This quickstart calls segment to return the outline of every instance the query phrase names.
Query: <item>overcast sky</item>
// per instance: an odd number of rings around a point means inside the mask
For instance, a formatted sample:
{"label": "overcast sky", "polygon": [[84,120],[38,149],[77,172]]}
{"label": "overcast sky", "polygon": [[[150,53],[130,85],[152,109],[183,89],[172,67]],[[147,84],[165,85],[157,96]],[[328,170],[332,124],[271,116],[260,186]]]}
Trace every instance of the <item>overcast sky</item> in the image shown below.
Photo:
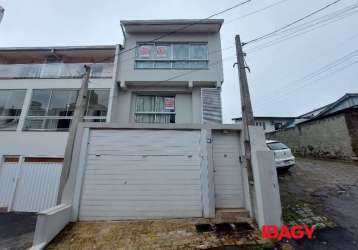
{"label": "overcast sky", "polygon": [[[260,116],[295,116],[332,102],[349,92],[358,92],[358,64],[353,63],[358,60],[358,55],[346,61],[342,65],[331,68],[327,73],[311,81],[301,81],[303,77],[340,58],[358,49],[358,12],[333,23],[262,50],[254,49],[255,46],[261,46],[265,41],[243,47],[247,53],[247,62],[251,70],[249,81],[254,114]],[[5,15],[0,26],[0,47],[32,46],[101,45],[122,43],[123,39],[120,24],[120,19],[162,19],[203,18],[240,2],[236,0],[215,1],[211,0],[155,0],[151,1],[137,0],[126,1],[114,0],[97,1],[83,0],[0,0],[0,5],[5,8]],[[286,0],[273,7],[245,18],[237,19],[251,12],[265,7],[280,0],[252,0],[250,3],[216,17],[226,19],[221,31],[222,49],[234,45],[234,34],[240,34],[243,42],[247,41],[281,27],[335,0]],[[237,70],[232,67],[235,60],[235,49],[223,50],[224,66],[224,82],[222,93],[224,121],[231,122],[231,118],[241,116]],[[314,17],[316,18],[358,2],[354,0],[340,0],[342,1]]]}

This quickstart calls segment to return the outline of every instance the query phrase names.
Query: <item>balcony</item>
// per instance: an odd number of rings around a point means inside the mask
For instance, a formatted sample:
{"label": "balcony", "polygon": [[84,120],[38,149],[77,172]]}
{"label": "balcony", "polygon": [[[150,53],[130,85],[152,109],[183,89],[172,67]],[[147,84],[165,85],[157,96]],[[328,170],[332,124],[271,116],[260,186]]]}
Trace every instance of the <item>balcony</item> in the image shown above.
{"label": "balcony", "polygon": [[[0,64],[0,79],[27,78],[41,78],[45,79],[50,78],[81,78],[85,71],[84,68],[84,63],[49,63],[47,64]],[[113,63],[98,63],[91,66],[91,78],[111,78],[113,70]],[[92,63],[88,63],[89,65]]]}

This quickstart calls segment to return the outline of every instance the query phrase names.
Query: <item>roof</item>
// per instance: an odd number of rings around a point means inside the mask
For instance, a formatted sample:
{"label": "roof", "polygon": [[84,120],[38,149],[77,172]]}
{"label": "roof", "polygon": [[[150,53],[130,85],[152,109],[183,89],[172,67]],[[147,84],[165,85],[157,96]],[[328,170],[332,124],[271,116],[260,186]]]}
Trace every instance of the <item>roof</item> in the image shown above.
{"label": "roof", "polygon": [[[294,119],[297,117],[288,117],[272,116],[255,116],[254,119],[260,119],[275,120],[287,120]],[[232,118],[232,120],[242,120],[242,117],[237,117],[239,118]]]}
{"label": "roof", "polygon": [[346,109],[353,107],[358,105],[358,93],[346,93],[345,95],[340,98],[336,101],[327,105],[321,107],[309,112],[299,116],[298,118],[306,118],[313,119],[325,116]]}
{"label": "roof", "polygon": [[126,33],[155,33],[170,32],[193,33],[212,33],[219,32],[224,21],[223,19],[170,19],[166,20],[122,20],[121,24],[124,29]]}
{"label": "roof", "polygon": [[40,51],[59,50],[111,50],[116,49],[116,45],[92,45],[90,46],[52,46],[32,47],[0,47],[0,52],[9,51]]}
{"label": "roof", "polygon": [[102,61],[107,58],[109,58],[113,55],[114,56],[116,48],[116,45],[97,45],[95,46],[58,46],[36,47],[0,47],[0,63],[42,63],[48,56],[53,55],[63,58],[66,62],[76,61],[80,60],[84,62],[89,62]]}

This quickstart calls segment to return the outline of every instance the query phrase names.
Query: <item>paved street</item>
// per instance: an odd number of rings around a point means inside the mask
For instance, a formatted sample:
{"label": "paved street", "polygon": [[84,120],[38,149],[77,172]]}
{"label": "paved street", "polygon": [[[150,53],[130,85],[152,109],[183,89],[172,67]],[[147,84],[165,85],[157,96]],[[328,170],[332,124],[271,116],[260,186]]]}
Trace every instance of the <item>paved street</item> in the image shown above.
{"label": "paved street", "polygon": [[285,223],[295,221],[317,225],[324,229],[319,230],[316,240],[303,240],[292,243],[296,249],[358,249],[358,228],[357,224],[358,218],[358,165],[350,163],[335,161],[327,161],[299,158],[296,165],[288,173],[280,174],[279,180]]}
{"label": "paved street", "polygon": [[34,232],[36,223],[36,213],[0,213],[0,249],[18,250],[27,249],[32,246],[33,236]]}

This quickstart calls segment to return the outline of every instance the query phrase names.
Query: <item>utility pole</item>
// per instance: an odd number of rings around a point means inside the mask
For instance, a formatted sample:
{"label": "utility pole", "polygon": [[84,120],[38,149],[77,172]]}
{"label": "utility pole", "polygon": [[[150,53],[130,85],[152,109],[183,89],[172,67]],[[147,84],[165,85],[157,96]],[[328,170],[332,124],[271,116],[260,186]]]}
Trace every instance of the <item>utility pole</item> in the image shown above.
{"label": "utility pole", "polygon": [[60,178],[60,182],[57,200],[57,204],[60,204],[63,192],[64,187],[69,175],[72,161],[74,143],[75,141],[78,124],[83,121],[85,111],[88,98],[88,84],[89,82],[91,69],[90,66],[84,65],[85,69],[85,73],[83,77],[81,86],[77,100],[69,131],[66,147],[65,149],[64,162]]}
{"label": "utility pole", "polygon": [[249,126],[254,126],[254,120],[249,90],[246,72],[245,60],[244,58],[245,54],[242,50],[242,44],[239,35],[236,35],[235,39],[237,60],[239,80],[241,100],[241,106],[243,126],[243,130],[245,158],[245,162],[244,166],[246,167],[248,175],[251,207],[252,213],[254,213],[254,181],[251,160],[251,147],[249,131]]}

